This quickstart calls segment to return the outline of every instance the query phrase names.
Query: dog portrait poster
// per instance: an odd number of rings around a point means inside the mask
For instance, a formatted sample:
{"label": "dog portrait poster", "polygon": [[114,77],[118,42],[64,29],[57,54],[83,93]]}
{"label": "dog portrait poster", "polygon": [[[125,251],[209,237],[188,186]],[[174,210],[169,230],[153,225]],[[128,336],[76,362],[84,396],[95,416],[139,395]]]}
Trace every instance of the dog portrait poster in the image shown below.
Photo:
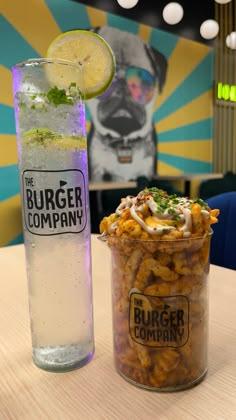
{"label": "dog portrait poster", "polygon": [[146,43],[137,35],[115,28],[107,26],[92,28],[107,41],[113,50],[116,61],[116,73],[111,85],[103,95],[86,102],[91,114],[92,122],[88,138],[89,176],[91,181],[125,181],[134,180],[139,176],[150,177],[156,173],[157,157],[157,135],[153,122],[154,103],[161,92],[166,79],[167,61],[164,55]]}

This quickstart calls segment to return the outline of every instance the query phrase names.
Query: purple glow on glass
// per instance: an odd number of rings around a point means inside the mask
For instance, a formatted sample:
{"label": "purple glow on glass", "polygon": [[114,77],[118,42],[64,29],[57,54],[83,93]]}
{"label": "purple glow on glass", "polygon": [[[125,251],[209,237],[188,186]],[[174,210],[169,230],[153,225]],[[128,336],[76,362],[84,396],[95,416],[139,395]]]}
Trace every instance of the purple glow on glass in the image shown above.
{"label": "purple glow on glass", "polygon": [[18,158],[21,162],[22,154],[20,140],[20,133],[19,114],[19,108],[17,99],[16,95],[20,90],[22,82],[21,69],[16,67],[12,67],[13,85],[13,90],[14,108],[15,124],[17,139]]}
{"label": "purple glow on glass", "polygon": [[81,101],[79,101],[76,105],[76,110],[78,113],[78,124],[79,130],[82,136],[86,137],[86,119],[85,106],[83,102]]}

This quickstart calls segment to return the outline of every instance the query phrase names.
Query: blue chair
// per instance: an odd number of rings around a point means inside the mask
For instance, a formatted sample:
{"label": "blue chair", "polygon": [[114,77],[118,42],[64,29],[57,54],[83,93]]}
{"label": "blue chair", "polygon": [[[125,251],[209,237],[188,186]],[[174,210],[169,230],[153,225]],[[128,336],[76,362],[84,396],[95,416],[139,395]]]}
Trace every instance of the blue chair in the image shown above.
{"label": "blue chair", "polygon": [[214,196],[210,198],[206,199],[206,201],[211,209],[218,208],[220,211],[219,220],[218,224],[212,225],[213,233],[211,241],[210,262],[213,264],[232,269],[236,270],[236,190],[231,192],[227,192]]}

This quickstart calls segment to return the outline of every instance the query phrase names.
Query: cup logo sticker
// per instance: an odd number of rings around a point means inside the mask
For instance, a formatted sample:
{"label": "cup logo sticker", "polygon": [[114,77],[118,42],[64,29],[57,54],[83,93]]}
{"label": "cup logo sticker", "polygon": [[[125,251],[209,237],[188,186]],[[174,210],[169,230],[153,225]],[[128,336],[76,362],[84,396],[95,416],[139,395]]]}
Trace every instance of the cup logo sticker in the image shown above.
{"label": "cup logo sticker", "polygon": [[68,233],[78,233],[84,230],[87,222],[87,210],[85,183],[84,175],[82,171],[74,169],[60,171],[48,170],[24,170],[22,177],[23,202],[24,214],[24,220],[26,229],[33,234],[42,236],[63,234]]}
{"label": "cup logo sticker", "polygon": [[176,348],[184,346],[187,343],[189,334],[189,303],[187,297],[182,295],[172,296],[157,296],[145,295],[136,292],[130,294],[129,323],[130,335],[135,342],[148,347],[169,347]]}

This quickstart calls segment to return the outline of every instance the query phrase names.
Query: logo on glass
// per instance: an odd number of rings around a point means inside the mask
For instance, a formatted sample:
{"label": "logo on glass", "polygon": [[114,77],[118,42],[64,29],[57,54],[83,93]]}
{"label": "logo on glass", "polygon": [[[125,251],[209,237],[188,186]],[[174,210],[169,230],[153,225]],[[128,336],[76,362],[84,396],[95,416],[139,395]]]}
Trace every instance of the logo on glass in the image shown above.
{"label": "logo on glass", "polygon": [[23,171],[22,182],[24,209],[24,220],[26,229],[33,234],[42,236],[49,235],[55,235],[69,233],[78,233],[84,230],[87,222],[87,209],[84,174],[80,170],[73,169],[61,171],[27,170]]}
{"label": "logo on glass", "polygon": [[129,325],[131,338],[137,343],[141,344],[148,347],[169,347],[176,348],[184,346],[188,340],[189,332],[189,303],[187,297],[182,295],[172,296],[156,296],[144,295],[140,293],[131,293],[130,299]]}

